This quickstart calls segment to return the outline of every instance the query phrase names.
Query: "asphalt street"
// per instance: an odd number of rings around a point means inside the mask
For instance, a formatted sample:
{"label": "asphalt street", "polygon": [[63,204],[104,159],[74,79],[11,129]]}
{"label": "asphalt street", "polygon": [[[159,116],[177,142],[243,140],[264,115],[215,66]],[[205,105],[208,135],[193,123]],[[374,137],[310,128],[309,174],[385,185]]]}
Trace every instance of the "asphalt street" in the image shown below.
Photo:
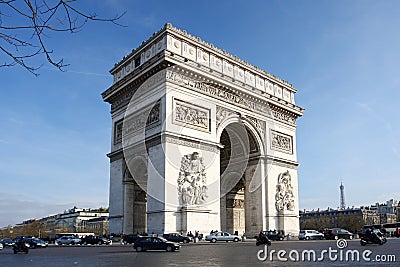
{"label": "asphalt street", "polygon": [[369,245],[362,247],[358,240],[347,241],[347,244],[341,244],[339,249],[337,242],[325,240],[319,241],[275,241],[266,251],[264,246],[257,247],[254,241],[232,243],[221,242],[214,244],[207,242],[202,242],[186,244],[182,244],[181,251],[177,252],[154,251],[140,252],[134,251],[132,245],[125,245],[116,244],[109,246],[50,246],[44,249],[31,249],[28,254],[20,254],[14,255],[12,249],[6,248],[0,251],[0,267],[19,267],[24,266],[35,267],[50,266],[54,267],[61,266],[165,266],[285,266],[378,266],[399,266],[400,256],[400,239],[389,239],[387,243],[381,246],[377,245]]}

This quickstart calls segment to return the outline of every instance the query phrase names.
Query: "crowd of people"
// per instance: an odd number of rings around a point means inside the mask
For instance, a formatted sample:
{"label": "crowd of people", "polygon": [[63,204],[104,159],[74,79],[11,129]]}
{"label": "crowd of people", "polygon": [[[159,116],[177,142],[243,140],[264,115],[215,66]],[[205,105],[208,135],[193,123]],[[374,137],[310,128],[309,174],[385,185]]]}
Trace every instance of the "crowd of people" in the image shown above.
{"label": "crowd of people", "polygon": [[[187,231],[187,236],[193,238],[193,239],[197,238],[197,240],[202,240],[204,236],[203,235],[203,234],[198,231],[197,232],[196,230],[194,235],[190,230],[188,233]],[[183,232],[181,232],[181,235],[183,235]]]}

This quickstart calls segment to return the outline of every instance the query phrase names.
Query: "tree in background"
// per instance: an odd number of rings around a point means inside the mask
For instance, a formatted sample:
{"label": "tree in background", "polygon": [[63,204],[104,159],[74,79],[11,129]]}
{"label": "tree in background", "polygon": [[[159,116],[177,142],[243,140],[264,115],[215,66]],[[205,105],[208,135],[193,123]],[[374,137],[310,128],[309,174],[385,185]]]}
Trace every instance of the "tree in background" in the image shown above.
{"label": "tree in background", "polygon": [[[43,55],[50,64],[62,71],[68,64],[64,63],[63,59],[55,59],[52,49],[47,46],[46,39],[51,32],[64,32],[75,33],[81,30],[88,21],[99,21],[112,23],[121,26],[118,21],[125,13],[116,16],[112,18],[100,18],[95,13],[90,14],[80,10],[74,4],[78,0],[0,0],[0,50],[5,57],[1,57],[0,67],[10,67],[18,64],[33,74],[38,75],[37,71],[41,66],[31,65],[30,60],[38,56]],[[15,24],[17,20],[18,24]]]}

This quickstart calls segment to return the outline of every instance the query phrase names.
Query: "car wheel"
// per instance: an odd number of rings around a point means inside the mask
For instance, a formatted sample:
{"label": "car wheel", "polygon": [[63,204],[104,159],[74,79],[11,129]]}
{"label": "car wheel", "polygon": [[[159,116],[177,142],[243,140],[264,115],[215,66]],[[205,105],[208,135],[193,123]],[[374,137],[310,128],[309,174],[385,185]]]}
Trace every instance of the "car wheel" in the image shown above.
{"label": "car wheel", "polygon": [[136,247],[136,249],[137,252],[142,252],[143,250],[144,249],[140,246]]}
{"label": "car wheel", "polygon": [[212,243],[216,243],[217,240],[214,238],[212,239],[211,240]]}
{"label": "car wheel", "polygon": [[321,240],[322,240],[325,238],[323,237],[318,238]]}
{"label": "car wheel", "polygon": [[335,236],[334,239],[337,240],[340,238],[337,236]]}
{"label": "car wheel", "polygon": [[281,237],[280,236],[279,241],[282,241],[283,239],[283,237]]}
{"label": "car wheel", "polygon": [[311,238],[308,236],[304,238],[307,240],[309,240]]}
{"label": "car wheel", "polygon": [[98,245],[102,245],[102,242],[100,241],[99,240]]}
{"label": "car wheel", "polygon": [[184,241],[183,239],[183,243],[188,243],[189,241],[185,239]]}
{"label": "car wheel", "polygon": [[127,245],[127,241],[123,241],[123,244],[126,245]]}
{"label": "car wheel", "polygon": [[171,246],[167,246],[166,249],[167,252],[171,252],[173,250]]}
{"label": "car wheel", "polygon": [[240,240],[238,238],[233,238],[235,239],[232,241],[237,242]]}
{"label": "car wheel", "polygon": [[351,236],[350,234],[349,239],[352,240],[353,238],[352,234]]}

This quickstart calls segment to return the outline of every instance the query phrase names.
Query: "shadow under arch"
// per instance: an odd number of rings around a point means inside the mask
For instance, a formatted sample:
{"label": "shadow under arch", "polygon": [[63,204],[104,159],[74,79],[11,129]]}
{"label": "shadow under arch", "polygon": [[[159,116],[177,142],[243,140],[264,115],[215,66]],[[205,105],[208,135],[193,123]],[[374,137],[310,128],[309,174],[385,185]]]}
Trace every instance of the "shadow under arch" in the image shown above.
{"label": "shadow under arch", "polygon": [[217,128],[217,133],[216,131],[217,139],[218,140],[220,140],[222,134],[225,129],[230,125],[236,123],[242,124],[252,135],[256,141],[256,143],[259,149],[259,152],[260,156],[264,156],[266,153],[266,149],[263,142],[264,138],[263,133],[259,131],[252,121],[246,118],[247,117],[243,117],[239,114],[235,114],[237,115],[230,116],[225,119],[221,122]]}
{"label": "shadow under arch", "polygon": [[142,234],[147,232],[147,163],[147,159],[141,155],[136,155],[126,159],[125,157],[125,164],[123,186],[123,195],[124,193],[123,202],[124,212],[123,221],[123,233],[128,234],[138,233]]}

